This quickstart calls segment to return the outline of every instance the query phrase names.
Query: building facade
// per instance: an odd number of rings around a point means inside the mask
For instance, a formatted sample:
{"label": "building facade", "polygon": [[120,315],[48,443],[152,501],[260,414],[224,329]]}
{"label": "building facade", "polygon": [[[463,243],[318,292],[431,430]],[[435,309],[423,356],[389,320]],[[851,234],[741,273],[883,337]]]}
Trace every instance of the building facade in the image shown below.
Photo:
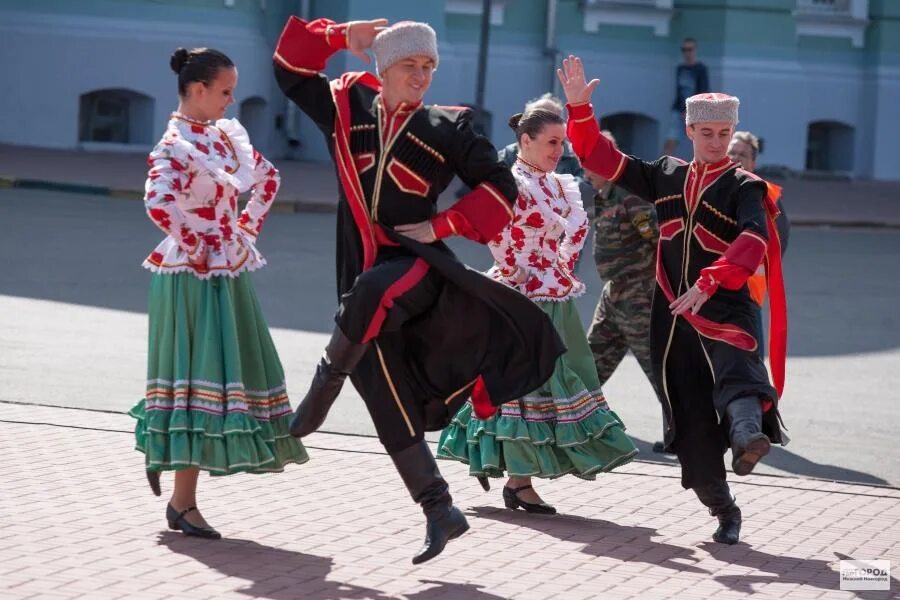
{"label": "building facade", "polygon": [[[595,109],[614,130],[624,150],[649,158],[659,155],[668,128],[681,40],[695,37],[713,89],[741,96],[741,126],[765,139],[760,164],[850,175],[861,179],[900,180],[900,161],[892,146],[900,136],[900,0],[492,0],[485,107],[493,116],[489,133],[498,146],[514,141],[505,121],[529,99],[558,89],[554,70],[563,55],[579,54],[590,74],[602,80],[595,96]],[[281,97],[271,74],[271,52],[289,14],[347,20],[386,17],[391,20],[413,19],[429,22],[438,32],[441,60],[428,100],[444,104],[471,104],[475,100],[482,0],[432,0],[416,3],[393,0],[0,0],[0,71],[9,91],[0,97],[0,143],[91,150],[146,151],[156,141],[177,101],[175,78],[167,64],[174,47],[210,46],[224,51],[238,64],[240,79],[233,112],[247,127],[254,142],[271,156],[324,161],[328,155],[318,130]],[[330,75],[365,67],[354,56],[341,53],[329,65]]]}

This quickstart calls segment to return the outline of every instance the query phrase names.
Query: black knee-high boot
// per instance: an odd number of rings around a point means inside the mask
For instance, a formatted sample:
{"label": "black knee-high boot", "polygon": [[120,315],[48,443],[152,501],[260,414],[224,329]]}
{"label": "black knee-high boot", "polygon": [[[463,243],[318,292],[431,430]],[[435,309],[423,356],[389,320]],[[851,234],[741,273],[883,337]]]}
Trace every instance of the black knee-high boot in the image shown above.
{"label": "black knee-high boot", "polygon": [[420,504],[426,517],[426,534],[423,546],[412,560],[412,564],[420,564],[440,554],[449,540],[455,539],[470,528],[463,513],[452,504],[452,499],[446,482],[441,475],[430,449],[425,441],[421,441],[401,451],[389,454],[414,501]]}
{"label": "black knee-high boot", "polygon": [[730,438],[732,454],[732,467],[735,474],[742,476],[750,474],[760,459],[770,451],[770,440],[762,431],[762,409],[760,399],[754,395],[733,400],[726,406],[726,414],[730,422]]}
{"label": "black knee-high boot", "polygon": [[307,393],[296,409],[289,429],[292,436],[303,437],[317,430],[322,424],[342,388],[346,377],[351,373],[368,348],[368,344],[357,344],[348,339],[340,329],[336,326],[323,356],[317,366],[315,374]]}
{"label": "black knee-high boot", "polygon": [[742,520],[741,512],[735,501],[725,480],[711,484],[707,484],[695,487],[694,490],[697,496],[704,505],[708,507],[710,514],[717,517],[719,525],[712,537],[715,542],[732,545],[738,542]]}

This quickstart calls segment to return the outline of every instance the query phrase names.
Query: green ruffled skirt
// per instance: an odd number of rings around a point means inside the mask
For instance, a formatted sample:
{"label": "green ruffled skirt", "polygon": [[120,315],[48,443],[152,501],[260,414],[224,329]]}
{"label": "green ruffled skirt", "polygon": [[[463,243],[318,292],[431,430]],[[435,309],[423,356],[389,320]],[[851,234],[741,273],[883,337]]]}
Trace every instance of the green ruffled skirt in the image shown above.
{"label": "green ruffled skirt", "polygon": [[196,467],[218,476],[242,472],[258,473],[282,471],[285,464],[306,462],[309,458],[303,445],[288,433],[292,411],[286,391],[283,370],[248,274],[244,272],[236,278],[215,276],[203,281],[188,273],[153,274],[150,286],[148,372],[146,395],[128,413],[136,419],[136,449],[145,454],[146,468],[152,470],[173,470]]}
{"label": "green ruffled skirt", "polygon": [[586,479],[594,479],[595,473],[607,471],[631,461],[638,451],[624,431],[625,425],[608,406],[602,393],[595,365],[574,301],[536,303],[550,316],[568,350],[558,359],[553,375],[541,388],[516,401],[503,404],[496,414],[485,421],[475,417],[470,401],[464,405],[441,435],[437,453],[437,458],[457,460],[469,465],[470,475],[496,477],[507,475],[552,478],[570,474]]}

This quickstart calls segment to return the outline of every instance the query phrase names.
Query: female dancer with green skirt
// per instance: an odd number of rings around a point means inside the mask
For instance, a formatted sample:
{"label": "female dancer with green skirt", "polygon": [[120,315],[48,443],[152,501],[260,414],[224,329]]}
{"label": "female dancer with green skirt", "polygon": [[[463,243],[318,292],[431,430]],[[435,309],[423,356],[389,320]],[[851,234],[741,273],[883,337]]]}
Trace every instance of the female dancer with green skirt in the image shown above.
{"label": "female dancer with green skirt", "polygon": [[[168,526],[191,536],[215,539],[222,537],[197,510],[196,489],[200,469],[214,474],[281,472],[287,463],[302,463],[309,459],[303,446],[288,431],[292,411],[286,393],[283,370],[248,274],[266,263],[254,243],[281,182],[277,170],[251,146],[246,130],[235,120],[222,118],[233,101],[238,72],[230,59],[214,49],[177,49],[169,62],[178,77],[179,106],[168,123],[166,132],[149,157],[150,168],[144,198],[149,217],[168,235],[142,264],[153,272],[150,286],[148,373],[146,396],[129,411],[136,420],[136,449],[144,453],[147,477],[154,494],[160,495],[160,471],[175,470],[173,493],[166,511]],[[238,213],[237,200],[240,192],[251,191],[246,208]]]}
{"label": "female dancer with green skirt", "polygon": [[630,461],[637,451],[616,414],[607,406],[574,299],[585,292],[585,286],[575,275],[575,265],[589,229],[577,181],[571,176],[553,172],[562,154],[566,131],[563,117],[545,108],[531,108],[510,118],[510,126],[516,133],[520,153],[512,168],[519,190],[513,221],[489,244],[495,264],[487,274],[527,295],[550,316],[568,349],[557,361],[553,376],[539,389],[501,407],[499,413],[482,420],[474,414],[472,404],[468,401],[441,435],[437,457],[457,460],[470,465],[470,472],[489,490],[488,477],[510,476],[503,490],[504,504],[510,509],[523,508],[529,512],[555,514],[556,508],[543,502],[531,484],[532,477],[552,478],[570,474],[587,479]]}

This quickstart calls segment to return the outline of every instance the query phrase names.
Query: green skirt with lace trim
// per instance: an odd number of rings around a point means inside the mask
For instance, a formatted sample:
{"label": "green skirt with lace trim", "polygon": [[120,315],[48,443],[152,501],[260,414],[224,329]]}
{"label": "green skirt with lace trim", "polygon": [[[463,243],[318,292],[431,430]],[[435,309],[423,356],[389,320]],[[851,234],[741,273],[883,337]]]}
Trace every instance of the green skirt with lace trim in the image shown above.
{"label": "green skirt with lace trim", "polygon": [[306,462],[309,458],[303,445],[288,433],[292,411],[286,391],[283,370],[248,274],[244,272],[236,278],[215,276],[203,281],[188,273],[153,274],[150,287],[148,377],[145,396],[128,413],[136,419],[136,449],[145,454],[145,468],[152,470],[173,470],[196,467],[218,476],[242,472],[262,473],[282,471],[285,464]]}
{"label": "green skirt with lace trim", "polygon": [[552,478],[570,474],[592,480],[596,473],[607,471],[631,461],[638,451],[624,431],[626,427],[607,404],[602,392],[593,359],[574,300],[561,302],[536,302],[551,318],[568,350],[558,359],[553,375],[541,388],[516,401],[503,404],[494,416],[486,420],[475,418],[471,403],[465,404],[442,433],[438,447],[437,458],[457,460],[469,465],[470,475],[496,477],[507,475]]}

